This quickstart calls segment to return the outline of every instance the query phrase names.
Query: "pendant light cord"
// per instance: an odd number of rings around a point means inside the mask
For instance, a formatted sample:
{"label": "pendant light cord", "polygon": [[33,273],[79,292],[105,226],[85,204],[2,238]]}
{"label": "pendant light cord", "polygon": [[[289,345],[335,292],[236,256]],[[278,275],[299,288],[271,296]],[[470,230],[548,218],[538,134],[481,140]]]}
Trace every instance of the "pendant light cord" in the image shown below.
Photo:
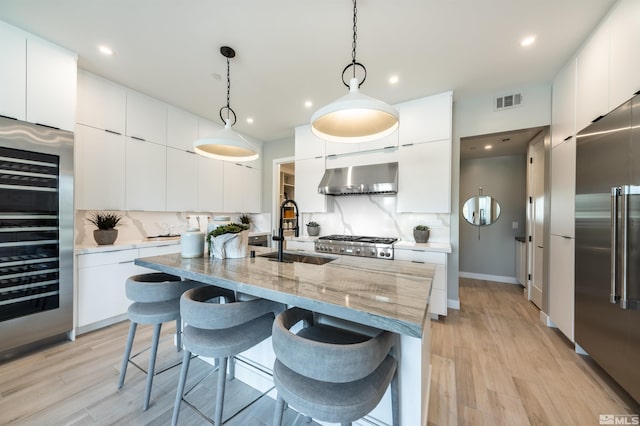
{"label": "pendant light cord", "polygon": [[231,108],[230,107],[230,61],[228,57],[227,59],[227,106],[226,104],[227,110],[227,119],[228,121],[230,117],[229,113]]}
{"label": "pendant light cord", "polygon": [[352,53],[352,59],[353,77],[356,78],[356,62],[357,64],[356,58],[357,36],[357,0],[353,0],[353,30]]}

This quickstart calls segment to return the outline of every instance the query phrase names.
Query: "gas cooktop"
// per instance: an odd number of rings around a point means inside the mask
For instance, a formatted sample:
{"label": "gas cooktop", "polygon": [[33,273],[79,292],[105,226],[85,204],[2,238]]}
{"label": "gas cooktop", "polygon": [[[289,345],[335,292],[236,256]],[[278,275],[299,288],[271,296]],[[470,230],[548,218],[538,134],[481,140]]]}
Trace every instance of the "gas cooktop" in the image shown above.
{"label": "gas cooktop", "polygon": [[315,242],[315,251],[319,252],[366,257],[372,257],[388,259],[393,259],[394,254],[393,249],[393,244],[398,240],[397,238],[364,236],[344,235],[329,235],[320,237]]}

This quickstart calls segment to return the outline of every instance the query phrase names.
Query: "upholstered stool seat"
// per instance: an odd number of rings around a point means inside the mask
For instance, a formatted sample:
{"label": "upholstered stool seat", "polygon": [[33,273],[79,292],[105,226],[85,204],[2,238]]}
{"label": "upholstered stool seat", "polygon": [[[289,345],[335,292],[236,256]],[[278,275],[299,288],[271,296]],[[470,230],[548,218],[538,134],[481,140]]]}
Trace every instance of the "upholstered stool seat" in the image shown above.
{"label": "upholstered stool seat", "polygon": [[210,303],[223,294],[219,288],[210,285],[186,291],[182,296],[180,302],[181,315],[186,325],[183,334],[184,350],[182,367],[174,407],[172,425],[177,425],[180,407],[184,394],[184,390],[190,362],[191,354],[214,358],[218,365],[218,376],[214,419],[215,425],[221,425],[224,397],[227,365],[230,358],[258,344],[270,336],[275,315],[284,309],[283,304],[257,298],[245,301],[238,301],[227,303]]}
{"label": "upholstered stool seat", "polygon": [[123,386],[125,379],[128,364],[131,360],[131,352],[137,327],[137,324],[154,324],[154,329],[147,373],[145,395],[143,405],[144,410],[148,409],[155,368],[157,351],[159,344],[162,323],[170,321],[176,321],[176,330],[177,350],[181,351],[181,322],[179,304],[180,297],[184,291],[203,285],[193,281],[182,281],[180,277],[162,273],[150,273],[129,277],[126,282],[126,296],[134,302],[128,307],[128,317],[130,321],[130,326],[118,384],[119,390]]}
{"label": "upholstered stool seat", "polygon": [[[323,421],[348,424],[363,417],[375,408],[381,400],[387,388],[391,385],[393,422],[394,426],[399,424],[397,392],[397,362],[394,355],[394,349],[398,344],[398,335],[379,329],[373,337],[331,325],[314,323],[314,313],[298,308],[292,308],[278,315],[273,324],[273,345],[276,356],[274,367],[274,383],[278,394],[273,425],[281,426],[285,403],[307,416]],[[289,329],[302,321],[305,326],[296,334]]]}

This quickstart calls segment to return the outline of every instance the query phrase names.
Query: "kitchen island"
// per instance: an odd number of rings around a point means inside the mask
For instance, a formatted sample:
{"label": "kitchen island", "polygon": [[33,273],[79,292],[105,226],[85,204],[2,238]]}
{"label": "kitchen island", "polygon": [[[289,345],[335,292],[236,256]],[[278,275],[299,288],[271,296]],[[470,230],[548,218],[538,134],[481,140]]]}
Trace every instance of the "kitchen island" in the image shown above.
{"label": "kitchen island", "polygon": [[[399,365],[400,400],[400,425],[426,425],[430,377],[430,326],[428,301],[434,269],[430,264],[339,256],[332,261],[321,265],[301,263],[279,263],[259,255],[272,249],[256,247],[257,256],[238,259],[215,259],[207,257],[183,259],[179,253],[136,259],[137,265],[205,283],[299,307],[323,314],[398,333],[401,337]],[[241,355],[264,367],[272,368],[273,356],[269,340]],[[381,404],[366,418],[374,424],[391,424],[389,392],[388,391]],[[261,390],[265,390],[259,382],[237,370],[237,377]]]}

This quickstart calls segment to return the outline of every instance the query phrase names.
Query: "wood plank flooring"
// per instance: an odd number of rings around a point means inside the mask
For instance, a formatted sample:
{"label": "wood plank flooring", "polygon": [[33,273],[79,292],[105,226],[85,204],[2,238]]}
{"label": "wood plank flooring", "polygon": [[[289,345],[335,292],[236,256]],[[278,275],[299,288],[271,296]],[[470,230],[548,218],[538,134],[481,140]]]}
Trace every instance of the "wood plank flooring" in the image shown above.
{"label": "wood plank flooring", "polygon": [[[448,317],[432,323],[432,382],[429,425],[598,425],[598,414],[640,413],[640,407],[624,395],[587,359],[574,353],[573,347],[560,333],[541,324],[538,310],[523,298],[520,286],[465,279],[460,279],[461,311],[450,310]],[[80,337],[74,342],[64,342],[25,356],[0,364],[0,425],[169,425],[180,367],[171,369],[154,378],[150,409],[142,412],[145,374],[130,364],[123,390],[116,389],[121,359],[127,332],[128,321]],[[262,426],[271,424],[274,400],[264,398],[224,424],[243,426]],[[238,405],[254,396],[254,391],[237,381],[231,381],[226,396],[225,417],[229,417]],[[215,374],[206,378],[192,395],[192,400],[212,413],[215,389]],[[211,373],[213,367],[195,358],[191,364],[188,387]],[[196,425],[209,424],[183,402],[180,418],[180,425]],[[158,364],[166,365],[179,357],[170,341],[162,341]],[[133,353],[150,343],[151,327],[140,326]],[[307,425],[290,408],[286,413],[285,424]],[[166,324],[162,333],[167,337],[174,327]],[[146,367],[145,354],[141,354],[139,364]]]}
{"label": "wood plank flooring", "polygon": [[449,310],[448,317],[432,323],[432,383],[428,425],[599,425],[599,414],[640,414],[640,407],[587,358],[576,354],[572,345],[559,331],[546,327],[540,322],[538,309],[524,298],[521,286],[460,278],[461,311]]}

